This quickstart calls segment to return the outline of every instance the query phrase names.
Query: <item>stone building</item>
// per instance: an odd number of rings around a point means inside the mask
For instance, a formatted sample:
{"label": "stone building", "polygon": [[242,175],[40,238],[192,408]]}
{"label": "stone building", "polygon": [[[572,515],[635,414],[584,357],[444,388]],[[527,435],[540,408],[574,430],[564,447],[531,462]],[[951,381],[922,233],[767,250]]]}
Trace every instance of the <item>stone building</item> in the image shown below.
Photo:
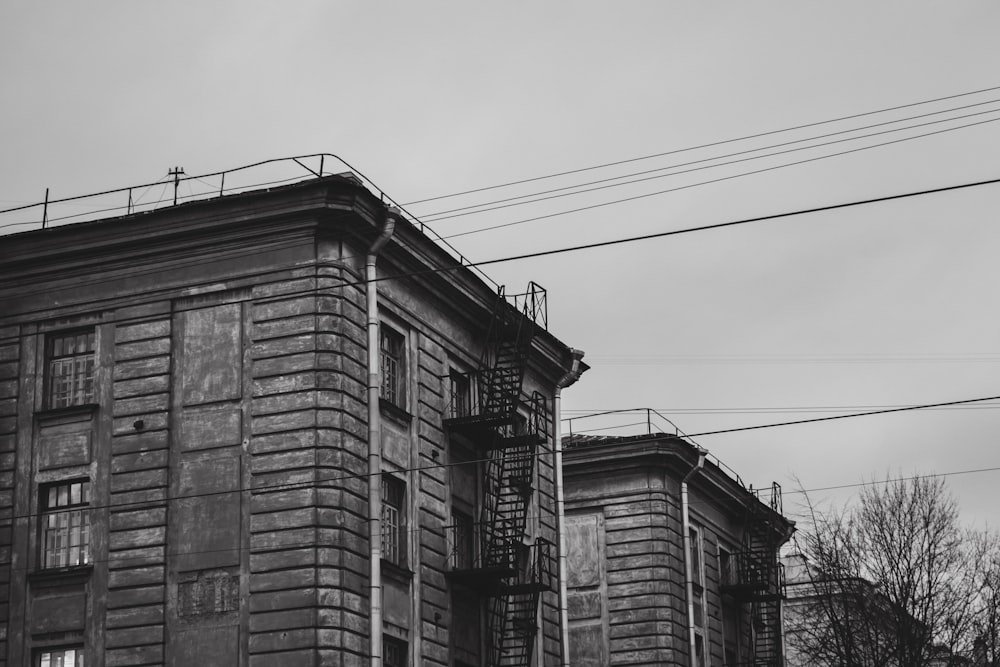
{"label": "stone building", "polygon": [[555,555],[558,522],[555,494],[553,399],[584,370],[580,355],[545,330],[545,292],[534,284],[525,295],[505,295],[349,175],[320,176],[288,185],[196,200],[164,208],[0,237],[0,666],[149,665],[366,665],[517,666],[562,664]]}
{"label": "stone building", "polygon": [[568,626],[572,667],[596,667],[610,665],[655,665],[779,667],[783,665],[781,611],[783,580],[778,550],[795,528],[781,513],[780,487],[775,484],[763,495],[745,487],[737,475],[694,445],[676,436],[659,433],[632,437],[572,436],[565,439],[564,467],[566,503]]}

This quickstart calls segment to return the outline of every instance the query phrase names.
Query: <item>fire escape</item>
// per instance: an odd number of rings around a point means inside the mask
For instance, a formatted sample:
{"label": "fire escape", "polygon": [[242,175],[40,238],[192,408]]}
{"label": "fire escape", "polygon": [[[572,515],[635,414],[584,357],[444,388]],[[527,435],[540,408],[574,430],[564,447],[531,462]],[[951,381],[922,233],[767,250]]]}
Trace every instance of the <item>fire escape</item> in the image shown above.
{"label": "fire escape", "polygon": [[487,599],[486,646],[489,667],[529,667],[536,633],[539,601],[542,591],[555,590],[555,546],[545,538],[527,539],[528,517],[538,447],[549,439],[550,419],[547,399],[537,391],[528,397],[522,387],[533,338],[537,330],[545,327],[546,309],[545,290],[531,282],[526,293],[507,298],[500,287],[479,369],[469,374],[465,381],[471,392],[469,403],[444,422],[453,434],[460,434],[476,445],[483,463],[479,517],[473,524],[457,523],[446,528],[449,551],[449,578],[455,583],[477,591]]}
{"label": "fire escape", "polygon": [[784,570],[777,551],[783,541],[785,528],[777,522],[782,513],[781,486],[772,482],[770,502],[766,504],[760,499],[759,491],[752,492],[745,509],[745,528],[740,552],[731,556],[731,561],[723,570],[722,591],[748,607],[751,655],[741,664],[751,667],[782,667],[784,663],[782,648],[781,601],[785,596]]}

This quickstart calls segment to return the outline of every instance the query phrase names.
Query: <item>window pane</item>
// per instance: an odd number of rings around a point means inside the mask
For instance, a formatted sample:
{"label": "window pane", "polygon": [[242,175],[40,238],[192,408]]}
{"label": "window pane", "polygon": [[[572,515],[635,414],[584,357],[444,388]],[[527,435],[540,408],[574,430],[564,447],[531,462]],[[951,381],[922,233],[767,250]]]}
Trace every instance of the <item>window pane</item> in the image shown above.
{"label": "window pane", "polygon": [[39,667],[83,667],[83,650],[79,648],[47,650],[37,654],[38,659],[35,664]]}
{"label": "window pane", "polygon": [[403,667],[405,664],[407,649],[407,642],[394,638],[385,637],[383,641],[383,663],[384,667]]}
{"label": "window pane", "polygon": [[405,550],[403,536],[405,528],[404,521],[404,484],[400,481],[387,476],[382,477],[382,557],[390,562],[400,565],[404,565]]}
{"label": "window pane", "polygon": [[403,356],[404,339],[402,335],[383,324],[380,328],[380,361],[381,381],[380,396],[387,401],[402,408],[404,400],[403,388],[405,380],[403,374],[404,367]]}
{"label": "window pane", "polygon": [[89,497],[89,481],[55,484],[41,491],[43,509],[41,543],[41,560],[43,568],[53,568],[83,565],[89,562],[89,540],[90,536],[89,511],[85,504]]}
{"label": "window pane", "polygon": [[94,346],[96,341],[94,331],[80,333],[51,335],[49,339],[49,353],[47,363],[48,407],[55,408],[91,403],[95,396],[94,380],[95,364]]}

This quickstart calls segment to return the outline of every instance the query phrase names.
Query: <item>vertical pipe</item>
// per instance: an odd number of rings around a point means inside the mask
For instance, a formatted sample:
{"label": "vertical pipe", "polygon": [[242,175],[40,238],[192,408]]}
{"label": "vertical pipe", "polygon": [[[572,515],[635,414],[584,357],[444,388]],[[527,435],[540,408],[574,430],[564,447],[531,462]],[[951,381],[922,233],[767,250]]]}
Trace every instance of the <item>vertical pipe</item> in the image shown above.
{"label": "vertical pipe", "polygon": [[365,268],[368,354],[368,441],[369,509],[370,572],[369,590],[370,608],[370,667],[382,667],[382,629],[381,540],[381,466],[381,426],[379,400],[381,384],[380,380],[378,315],[376,261],[379,252],[392,235],[395,222],[395,212],[391,208],[387,213],[379,235],[367,253]]}
{"label": "vertical pipe", "polygon": [[693,573],[691,551],[689,506],[688,489],[688,481],[701,470],[705,461],[706,454],[704,450],[699,450],[699,456],[698,461],[695,465],[683,478],[681,484],[682,537],[685,568],[685,584],[687,603],[688,637],[689,651],[689,666],[696,667],[696,659],[694,609]]}
{"label": "vertical pipe", "polygon": [[573,383],[582,375],[581,362],[584,352],[571,348],[572,361],[569,371],[557,382],[553,399],[555,491],[556,491],[558,546],[559,615],[561,646],[561,666],[570,667],[569,656],[568,608],[568,588],[567,584],[568,564],[565,522],[565,505],[563,471],[561,423],[561,390]]}
{"label": "vertical pipe", "polygon": [[49,196],[49,188],[47,187],[46,189],[44,205],[43,206],[43,213],[42,230],[46,229],[47,221],[47,211]]}

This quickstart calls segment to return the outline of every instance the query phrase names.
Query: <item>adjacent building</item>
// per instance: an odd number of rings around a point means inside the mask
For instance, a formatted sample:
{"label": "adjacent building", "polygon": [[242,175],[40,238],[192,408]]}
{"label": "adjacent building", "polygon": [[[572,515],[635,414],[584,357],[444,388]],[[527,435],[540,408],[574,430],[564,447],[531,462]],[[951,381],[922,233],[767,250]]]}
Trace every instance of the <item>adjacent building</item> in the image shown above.
{"label": "adjacent building", "polygon": [[580,354],[547,332],[545,291],[533,283],[524,295],[505,294],[424,234],[349,174],[329,176],[321,175],[291,185],[205,199],[151,211],[4,236],[0,251],[0,665],[46,667],[90,666],[436,665],[453,667],[562,665],[556,569],[557,521],[553,398],[585,370]]}
{"label": "adjacent building", "polygon": [[658,433],[632,437],[574,436],[566,438],[564,456],[567,554],[566,598],[572,667],[602,667],[608,665],[654,665],[779,667],[784,664],[781,611],[784,588],[778,549],[790,538],[795,526],[782,516],[780,487],[776,484],[764,494],[745,487],[736,475],[695,445],[674,435]]}

